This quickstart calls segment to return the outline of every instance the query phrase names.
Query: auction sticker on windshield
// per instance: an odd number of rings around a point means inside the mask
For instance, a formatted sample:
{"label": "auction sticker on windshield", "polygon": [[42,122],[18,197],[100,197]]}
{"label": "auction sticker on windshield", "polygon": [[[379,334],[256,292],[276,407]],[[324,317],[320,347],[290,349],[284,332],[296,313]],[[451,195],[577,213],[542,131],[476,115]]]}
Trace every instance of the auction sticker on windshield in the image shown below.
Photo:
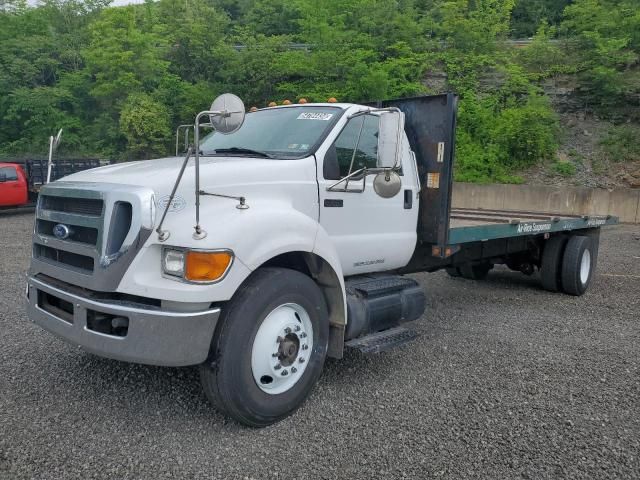
{"label": "auction sticker on windshield", "polygon": [[330,113],[314,112],[302,112],[297,118],[297,119],[308,120],[315,120],[326,121],[330,120],[333,116],[334,115]]}

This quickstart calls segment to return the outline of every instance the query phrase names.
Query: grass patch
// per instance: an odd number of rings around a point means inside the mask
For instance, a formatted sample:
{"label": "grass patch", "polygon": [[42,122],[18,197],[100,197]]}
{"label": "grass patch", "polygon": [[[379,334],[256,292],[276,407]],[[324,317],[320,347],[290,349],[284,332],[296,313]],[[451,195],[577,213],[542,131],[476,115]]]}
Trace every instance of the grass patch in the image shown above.
{"label": "grass patch", "polygon": [[636,125],[622,125],[611,128],[605,137],[600,143],[607,160],[617,163],[620,162],[632,162],[640,160],[640,126]]}
{"label": "grass patch", "polygon": [[557,161],[552,164],[552,169],[555,173],[565,177],[569,177],[575,175],[576,171],[576,167],[573,163],[565,161]]}

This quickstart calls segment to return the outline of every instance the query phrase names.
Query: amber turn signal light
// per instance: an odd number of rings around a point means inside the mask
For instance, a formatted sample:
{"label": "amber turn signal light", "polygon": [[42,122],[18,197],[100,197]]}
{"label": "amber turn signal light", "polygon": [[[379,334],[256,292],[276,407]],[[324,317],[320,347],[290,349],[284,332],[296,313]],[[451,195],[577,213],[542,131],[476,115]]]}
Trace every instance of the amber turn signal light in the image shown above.
{"label": "amber turn signal light", "polygon": [[210,252],[200,251],[188,251],[186,254],[184,276],[186,280],[197,282],[211,282],[221,279],[227,271],[231,263],[233,256],[231,252],[227,251]]}

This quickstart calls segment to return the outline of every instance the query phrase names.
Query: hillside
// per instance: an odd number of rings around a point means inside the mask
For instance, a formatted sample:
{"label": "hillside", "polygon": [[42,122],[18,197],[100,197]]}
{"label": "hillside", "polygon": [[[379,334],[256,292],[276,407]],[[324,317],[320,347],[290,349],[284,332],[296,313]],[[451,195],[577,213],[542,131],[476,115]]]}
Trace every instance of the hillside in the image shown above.
{"label": "hillside", "polygon": [[[474,182],[529,182],[609,186],[634,184],[639,156],[637,137],[640,106],[640,16],[636,0],[509,0],[503,2],[448,0],[163,0],[113,9],[107,0],[45,0],[39,8],[31,8],[23,0],[3,0],[0,13],[0,156],[21,156],[44,151],[47,137],[61,127],[66,129],[61,154],[88,155],[118,160],[159,157],[171,149],[175,126],[189,121],[219,93],[233,90],[250,106],[301,98],[322,101],[331,96],[347,101],[364,101],[454,90],[460,97],[456,179]],[[558,95],[548,84],[563,90],[562,82],[570,84],[567,95]],[[507,41],[532,35],[530,44]]]}

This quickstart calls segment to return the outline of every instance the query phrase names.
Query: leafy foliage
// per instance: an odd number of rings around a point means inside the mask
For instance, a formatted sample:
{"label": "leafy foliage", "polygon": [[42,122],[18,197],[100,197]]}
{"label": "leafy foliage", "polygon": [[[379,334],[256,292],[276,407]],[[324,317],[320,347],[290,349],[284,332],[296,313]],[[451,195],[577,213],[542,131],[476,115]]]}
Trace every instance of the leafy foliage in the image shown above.
{"label": "leafy foliage", "polygon": [[[192,122],[195,113],[205,108],[217,94],[233,90],[249,105],[263,106],[272,100],[305,98],[321,102],[330,97],[356,102],[453,90],[460,95],[456,180],[517,182],[522,180],[510,172],[552,156],[557,145],[558,123],[549,102],[539,87],[540,80],[562,73],[580,74],[585,100],[602,107],[640,99],[640,82],[634,74],[640,42],[639,14],[633,0],[317,0],[163,0],[113,9],[107,0],[44,0],[39,8],[30,8],[24,0],[1,0],[0,17],[0,155],[45,151],[47,137],[62,126],[65,130],[62,151],[124,159],[163,155],[171,150],[175,126]],[[537,32],[530,47],[516,51],[504,43],[510,34],[527,35]],[[432,86],[424,79],[434,73],[446,79],[441,86]]]}
{"label": "leafy foliage", "polygon": [[553,170],[558,174],[565,177],[569,177],[575,175],[576,171],[576,167],[573,163],[566,161],[558,161],[552,164]]}
{"label": "leafy foliage", "polygon": [[612,162],[633,162],[640,161],[640,127],[631,125],[621,125],[611,129],[601,143],[604,151],[608,160]]}

